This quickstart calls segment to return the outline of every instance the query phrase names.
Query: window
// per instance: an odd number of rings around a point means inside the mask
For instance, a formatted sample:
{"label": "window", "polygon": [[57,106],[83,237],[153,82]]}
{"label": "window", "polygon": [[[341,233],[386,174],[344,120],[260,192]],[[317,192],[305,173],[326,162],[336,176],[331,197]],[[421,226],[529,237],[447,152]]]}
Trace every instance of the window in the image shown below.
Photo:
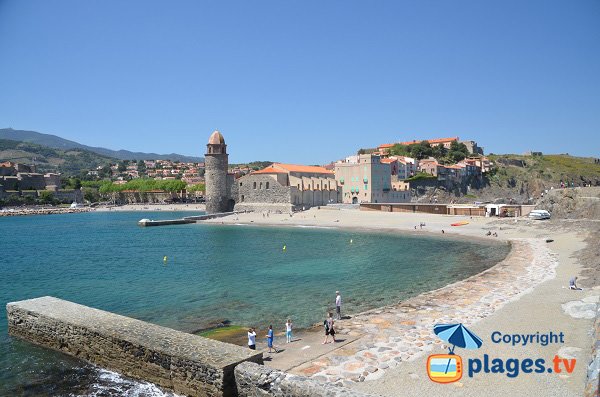
{"label": "window", "polygon": [[253,189],[256,189],[257,187],[257,183],[255,182],[253,182]]}
{"label": "window", "polygon": [[269,182],[266,182],[266,189],[269,189]]}
{"label": "window", "polygon": [[240,182],[239,184],[240,188],[242,186],[242,182]]}
{"label": "window", "polygon": [[260,184],[259,188],[262,189],[263,188],[263,184],[261,181]]}
{"label": "window", "polygon": [[244,197],[245,199],[244,195],[241,195],[241,201],[244,202]]}

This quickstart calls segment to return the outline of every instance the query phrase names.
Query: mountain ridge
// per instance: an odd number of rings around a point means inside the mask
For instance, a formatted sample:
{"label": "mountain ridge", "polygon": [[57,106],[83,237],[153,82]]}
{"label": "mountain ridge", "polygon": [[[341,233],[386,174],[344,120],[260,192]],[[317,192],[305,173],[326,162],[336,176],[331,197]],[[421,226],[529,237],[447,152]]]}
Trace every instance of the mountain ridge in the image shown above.
{"label": "mountain ridge", "polygon": [[21,130],[17,130],[10,128],[2,128],[0,131],[0,139],[10,140],[37,144],[60,150],[77,149],[81,149],[93,152],[100,155],[122,160],[168,160],[186,162],[203,162],[204,158],[200,157],[183,155],[175,153],[167,154],[163,154],[139,152],[134,152],[122,149],[116,150],[100,147],[95,147],[82,144],[77,142],[62,138],[56,135],[42,133],[35,131]]}

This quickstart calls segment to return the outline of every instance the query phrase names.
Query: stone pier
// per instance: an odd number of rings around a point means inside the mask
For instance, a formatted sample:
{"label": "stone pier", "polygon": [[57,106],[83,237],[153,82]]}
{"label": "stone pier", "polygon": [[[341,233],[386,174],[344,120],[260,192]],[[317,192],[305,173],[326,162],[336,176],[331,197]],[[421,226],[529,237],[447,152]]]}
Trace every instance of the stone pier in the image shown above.
{"label": "stone pier", "polygon": [[53,349],[134,378],[149,381],[180,394],[196,396],[238,396],[234,372],[236,365],[246,361],[263,364],[263,355],[245,348],[201,337],[51,297],[42,297],[7,304],[9,334],[41,346]]}

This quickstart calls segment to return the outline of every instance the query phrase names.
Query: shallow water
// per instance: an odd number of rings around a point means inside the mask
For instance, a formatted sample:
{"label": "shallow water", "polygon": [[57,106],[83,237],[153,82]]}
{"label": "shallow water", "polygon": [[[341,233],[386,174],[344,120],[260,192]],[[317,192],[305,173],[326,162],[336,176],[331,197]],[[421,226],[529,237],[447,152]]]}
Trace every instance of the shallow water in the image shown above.
{"label": "shallow water", "polygon": [[[195,224],[143,228],[135,225],[140,218],[171,219],[193,214],[161,212],[147,213],[137,211],[1,218],[3,260],[0,264],[0,299],[1,303],[49,295],[185,331],[202,329],[224,321],[247,326],[283,328],[286,318],[291,317],[297,327],[306,327],[318,322],[333,305],[336,290],[342,291],[344,312],[353,313],[395,302],[475,274],[502,260],[510,248],[506,245],[409,235],[293,227],[287,228]],[[0,395],[52,395],[153,396],[161,393],[151,385],[136,383],[69,358],[8,337],[5,310],[0,312]]]}

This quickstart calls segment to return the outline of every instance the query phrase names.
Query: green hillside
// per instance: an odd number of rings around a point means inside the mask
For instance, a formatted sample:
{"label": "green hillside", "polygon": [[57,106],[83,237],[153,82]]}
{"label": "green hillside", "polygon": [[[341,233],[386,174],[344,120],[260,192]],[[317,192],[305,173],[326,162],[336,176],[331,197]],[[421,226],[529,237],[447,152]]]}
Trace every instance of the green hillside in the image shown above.
{"label": "green hillside", "polygon": [[593,158],[576,157],[567,155],[547,155],[535,156],[513,155],[489,155],[490,160],[494,162],[495,167],[489,178],[491,184],[510,187],[517,182],[534,182],[541,185],[555,185],[561,182],[572,182],[577,185],[590,183],[594,185],[600,184],[600,164],[595,164]]}
{"label": "green hillside", "polygon": [[56,149],[32,143],[0,139],[0,162],[7,161],[17,162],[27,164],[35,164],[39,172],[59,172],[66,176],[79,176],[83,173],[111,163],[115,163],[119,160],[82,149]]}

